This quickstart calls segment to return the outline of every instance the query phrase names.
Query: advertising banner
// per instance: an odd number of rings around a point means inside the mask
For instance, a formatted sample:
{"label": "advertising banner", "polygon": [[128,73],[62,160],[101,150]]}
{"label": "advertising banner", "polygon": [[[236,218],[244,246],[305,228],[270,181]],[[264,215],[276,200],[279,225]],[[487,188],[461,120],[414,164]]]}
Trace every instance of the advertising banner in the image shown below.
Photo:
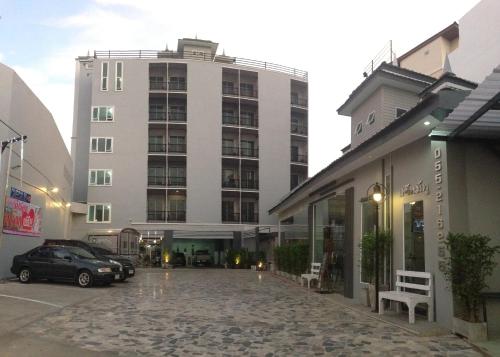
{"label": "advertising banner", "polygon": [[39,237],[41,234],[41,208],[30,203],[11,197],[6,197],[3,224],[3,232],[9,234]]}

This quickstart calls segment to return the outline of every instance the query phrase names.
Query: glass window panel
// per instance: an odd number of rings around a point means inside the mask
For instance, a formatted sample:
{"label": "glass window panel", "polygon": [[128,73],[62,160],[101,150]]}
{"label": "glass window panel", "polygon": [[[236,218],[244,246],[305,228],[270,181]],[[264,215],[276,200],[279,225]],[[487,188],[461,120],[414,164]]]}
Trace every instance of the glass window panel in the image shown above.
{"label": "glass window panel", "polygon": [[118,77],[122,77],[122,69],[123,63],[121,62],[117,62],[116,65],[116,76]]}
{"label": "glass window panel", "polygon": [[90,173],[89,183],[91,184],[95,184],[96,182],[96,172],[95,170],[91,170]]}
{"label": "glass window panel", "polygon": [[110,170],[105,170],[105,184],[109,185],[111,184],[112,176],[112,171]]}
{"label": "glass window panel", "polygon": [[89,220],[91,222],[95,220],[95,206],[91,205],[90,207],[89,205],[88,218],[88,222]]}
{"label": "glass window panel", "polygon": [[104,206],[103,207],[103,221],[110,221],[110,213],[111,207],[108,205]]}
{"label": "glass window panel", "polygon": [[112,148],[112,139],[108,138],[110,139],[105,139],[106,141],[106,152],[111,152]]}
{"label": "glass window panel", "polygon": [[98,170],[97,173],[97,184],[99,185],[103,185],[104,183],[104,171],[102,170]]}
{"label": "glass window panel", "polygon": [[96,205],[95,208],[95,221],[100,222],[104,221],[103,220],[103,205]]}
{"label": "glass window panel", "polygon": [[98,141],[97,147],[97,151],[100,152],[105,152],[106,144],[106,139],[104,138],[100,138],[96,141]]}
{"label": "glass window panel", "polygon": [[108,75],[108,64],[107,62],[103,62],[102,65],[102,75],[103,77],[107,77]]}
{"label": "glass window panel", "polygon": [[99,115],[98,120],[101,121],[106,121],[106,109],[108,108],[104,107],[99,107]]}
{"label": "glass window panel", "polygon": [[425,271],[425,261],[424,238],[424,218],[423,201],[415,201],[417,202],[406,203],[404,206],[404,232],[405,270],[418,271]]}
{"label": "glass window panel", "polygon": [[104,107],[103,109],[107,110],[106,111],[106,120],[112,121],[113,119],[113,107]]}
{"label": "glass window panel", "polygon": [[96,150],[97,152],[97,138],[92,138],[91,143],[91,151],[95,152]]}
{"label": "glass window panel", "polygon": [[92,111],[92,120],[98,120],[98,115],[99,109],[98,107],[94,107]]}

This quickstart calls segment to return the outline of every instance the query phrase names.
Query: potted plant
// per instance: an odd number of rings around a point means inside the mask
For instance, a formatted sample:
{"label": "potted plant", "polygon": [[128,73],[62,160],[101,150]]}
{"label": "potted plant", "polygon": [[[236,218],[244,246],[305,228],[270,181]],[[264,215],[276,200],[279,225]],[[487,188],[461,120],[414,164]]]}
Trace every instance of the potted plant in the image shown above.
{"label": "potted plant", "polygon": [[[366,283],[366,305],[375,308],[375,243],[376,237],[375,232],[369,231],[363,235],[361,243],[361,263],[362,281]],[[392,243],[392,236],[390,232],[386,231],[379,231],[378,239],[379,255],[379,277],[380,281],[385,274],[384,267],[384,261],[386,261],[390,255]],[[381,290],[387,290],[387,286],[382,286],[380,283],[379,288]]]}
{"label": "potted plant", "polygon": [[445,242],[449,254],[445,266],[445,277],[451,284],[453,295],[458,304],[453,321],[453,331],[456,333],[466,337],[471,341],[481,341],[487,339],[487,324],[481,321],[479,312],[481,304],[481,291],[488,287],[486,281],[487,277],[491,276],[496,265],[495,259],[495,255],[500,252],[500,246],[490,246],[491,237],[478,234],[469,235],[458,233],[449,233]]}

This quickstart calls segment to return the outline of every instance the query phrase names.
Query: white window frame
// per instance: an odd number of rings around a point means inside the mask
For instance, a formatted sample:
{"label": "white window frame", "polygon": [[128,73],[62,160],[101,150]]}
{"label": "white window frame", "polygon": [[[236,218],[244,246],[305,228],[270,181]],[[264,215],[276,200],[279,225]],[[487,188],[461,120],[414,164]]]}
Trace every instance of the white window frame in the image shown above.
{"label": "white window frame", "polygon": [[[106,106],[102,105],[104,106],[92,106],[91,109],[91,122],[102,123],[110,122],[114,122],[115,120],[115,107],[113,106]],[[99,120],[100,114],[101,109],[103,109],[106,111],[109,109],[111,109],[112,116],[111,120],[103,120]],[[94,111],[97,107],[97,118],[95,121],[94,116]]]}
{"label": "white window frame", "polygon": [[375,113],[373,110],[372,112],[370,112],[367,118],[367,125],[371,125],[375,123],[376,118]]}
{"label": "white window frame", "polygon": [[[108,91],[109,89],[109,63],[108,61],[104,61],[101,63],[101,67],[100,86],[100,90],[103,91]],[[104,76],[104,67],[106,63],[107,71],[106,76]],[[106,84],[105,89],[103,87],[104,80]]]}
{"label": "white window frame", "polygon": [[[408,110],[404,108],[398,107],[396,107],[394,113],[395,113],[394,115],[395,119],[397,119],[406,114],[407,111],[408,113]],[[398,110],[401,110],[406,111],[404,113],[398,116],[397,113]]]}
{"label": "white window frame", "polygon": [[[115,64],[115,91],[123,91],[123,87],[124,87],[123,83],[124,83],[123,79],[124,67],[124,63],[121,61],[117,61]],[[121,76],[118,76],[118,64],[121,64]],[[118,79],[120,79],[121,85],[121,87],[122,88],[118,89]]]}
{"label": "white window frame", "polygon": [[363,124],[364,123],[360,122],[356,125],[355,132],[355,133],[358,137],[363,131]]}
{"label": "white window frame", "polygon": [[[88,203],[87,206],[87,210],[86,221],[87,223],[96,224],[107,223],[111,223],[112,220],[111,216],[112,212],[112,207],[111,203]],[[103,208],[103,218],[104,216],[104,208],[107,207],[109,211],[108,216],[109,220],[105,221],[99,221],[95,220],[96,212],[96,207],[98,206],[102,206]],[[90,212],[90,207],[94,206],[94,220],[89,220]]]}
{"label": "white window frame", "polygon": [[[89,169],[88,184],[89,186],[106,187],[112,186],[113,175],[112,174],[112,169]],[[104,183],[100,185],[97,181],[97,175],[98,171],[103,171],[104,173]],[[109,175],[110,179],[109,183],[106,183],[106,173],[109,172]],[[92,176],[92,172],[95,172],[95,182],[92,182],[91,178]]]}
{"label": "white window frame", "polygon": [[[89,147],[90,153],[108,154],[113,153],[113,137],[91,137],[90,139],[90,143]],[[97,151],[98,149],[98,140],[100,139],[111,140],[111,147],[110,151]],[[95,138],[96,140],[96,151],[93,151],[92,148],[92,142]],[[105,148],[106,146],[106,141],[105,143]]]}

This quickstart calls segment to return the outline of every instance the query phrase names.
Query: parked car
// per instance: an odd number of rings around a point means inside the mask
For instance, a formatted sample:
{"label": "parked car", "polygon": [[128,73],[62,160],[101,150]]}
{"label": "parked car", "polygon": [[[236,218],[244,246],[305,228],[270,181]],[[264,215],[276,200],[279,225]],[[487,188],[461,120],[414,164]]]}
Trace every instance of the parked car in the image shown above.
{"label": "parked car", "polygon": [[52,245],[48,246],[41,246],[33,249],[24,254],[15,256],[12,263],[11,272],[16,275],[21,283],[28,283],[34,279],[45,279],[57,281],[75,282],[81,287],[86,288],[98,283],[109,285],[119,276],[119,269],[117,265],[99,259],[84,249],[73,246]]}
{"label": "parked car", "polygon": [[59,244],[75,246],[79,247],[89,252],[101,260],[106,260],[112,263],[121,265],[122,268],[120,276],[119,281],[125,281],[126,279],[135,275],[135,268],[133,264],[130,259],[121,256],[114,253],[110,250],[104,247],[94,243],[89,243],[78,240],[47,239],[46,239],[43,245],[48,245]]}
{"label": "parked car", "polygon": [[208,250],[197,250],[194,255],[193,258],[193,265],[196,266],[210,266],[211,264],[211,257]]}
{"label": "parked car", "polygon": [[171,263],[172,267],[186,266],[186,258],[184,253],[178,252],[173,253],[173,254]]}

